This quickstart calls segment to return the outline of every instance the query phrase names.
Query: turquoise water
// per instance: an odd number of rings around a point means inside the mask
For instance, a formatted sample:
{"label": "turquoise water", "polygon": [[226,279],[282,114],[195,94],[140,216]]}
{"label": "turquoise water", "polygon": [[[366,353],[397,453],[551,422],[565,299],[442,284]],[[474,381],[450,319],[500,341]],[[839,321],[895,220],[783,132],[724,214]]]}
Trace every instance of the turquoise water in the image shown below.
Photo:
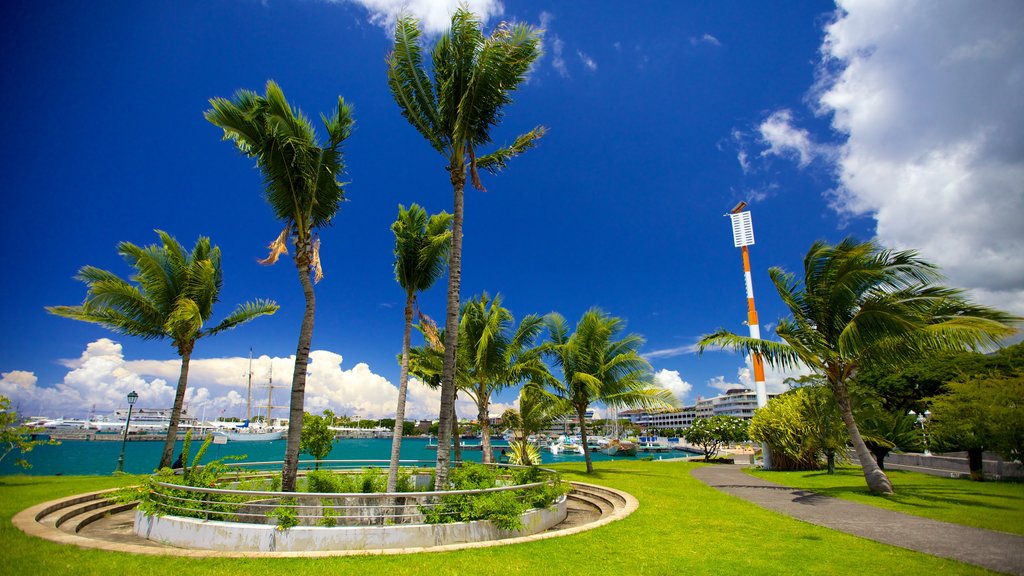
{"label": "turquoise water", "polygon": [[[10,454],[0,464],[0,475],[19,474],[44,475],[108,475],[115,469],[121,448],[121,442],[101,441],[64,441],[58,446],[44,445],[38,446],[25,457],[34,467],[26,471],[13,465],[15,454]],[[283,461],[286,441],[279,440],[265,443],[243,443],[231,442],[221,445],[211,445],[203,462],[231,455],[245,455],[247,461]],[[388,460],[390,456],[391,439],[339,439],[327,459],[344,460]],[[159,462],[163,446],[163,441],[127,442],[125,453],[124,472],[135,474],[151,472]],[[402,443],[401,459],[435,461],[436,451],[427,449],[428,441],[423,438],[406,438]],[[583,462],[584,456],[577,454],[553,455],[546,451],[542,453],[544,463],[567,462]],[[463,451],[463,460],[480,461],[482,453],[478,451]],[[690,455],[679,451],[661,455],[655,454],[653,459],[680,457]],[[592,461],[610,460],[608,456],[592,452]],[[175,452],[175,458],[180,452],[182,443],[178,442]],[[200,443],[193,442],[193,455]]]}

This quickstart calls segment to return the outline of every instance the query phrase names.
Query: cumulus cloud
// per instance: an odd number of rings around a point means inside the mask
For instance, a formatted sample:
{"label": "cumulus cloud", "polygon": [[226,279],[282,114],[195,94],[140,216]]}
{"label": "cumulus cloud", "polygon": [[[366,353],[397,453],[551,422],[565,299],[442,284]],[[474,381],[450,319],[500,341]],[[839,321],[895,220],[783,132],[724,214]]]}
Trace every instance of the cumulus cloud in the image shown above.
{"label": "cumulus cloud", "polygon": [[[748,357],[746,366],[738,368],[735,379],[727,379],[723,374],[708,380],[706,384],[710,387],[723,392],[734,389],[744,389],[755,390],[755,384],[751,364]],[[779,394],[791,388],[785,381],[790,378],[797,378],[812,372],[804,366],[787,370],[777,370],[765,365],[765,379],[766,389],[769,394]]]}
{"label": "cumulus cloud", "polygon": [[[794,126],[792,113],[788,108],[774,112],[758,126],[758,130],[762,144],[769,146],[761,153],[761,157],[771,155],[788,158],[796,158],[800,167],[807,167],[816,157],[827,155],[829,147],[813,142],[808,131]],[[746,158],[742,158],[739,163],[744,164]]]}
{"label": "cumulus cloud", "polygon": [[839,15],[824,31],[822,79],[813,93],[822,113],[831,113],[833,127],[846,137],[837,162],[839,184],[833,204],[842,213],[874,217],[878,242],[890,248],[918,250],[924,258],[941,266],[952,284],[972,289],[977,300],[1024,314],[1024,228],[1019,220],[1024,212],[1024,112],[1020,95],[1024,92],[1024,7],[1013,0],[992,2],[981,9],[969,2],[878,2],[842,0]]}
{"label": "cumulus cloud", "polygon": [[668,390],[678,399],[682,404],[692,389],[692,385],[688,382],[682,379],[679,372],[665,369],[662,369],[655,373],[654,378],[654,383],[656,387]]}
{"label": "cumulus cloud", "polygon": [[586,69],[592,72],[596,71],[598,67],[596,62],[589,56],[581,50],[577,50],[577,54]]}
{"label": "cumulus cloud", "polygon": [[[34,373],[16,370],[1,374],[0,393],[11,398],[22,412],[44,413],[53,416],[85,416],[94,408],[100,415],[125,405],[128,392],[135,390],[139,395],[138,407],[167,408],[172,407],[180,366],[180,358],[125,360],[121,343],[103,338],[88,344],[79,359],[61,361],[70,369],[61,383],[41,386]],[[329,408],[336,413],[367,418],[393,417],[397,398],[397,386],[373,371],[366,363],[356,363],[350,368],[344,367],[342,355],[330,351],[315,350],[310,353],[304,409],[315,414]],[[190,415],[211,419],[221,416],[245,416],[249,378],[249,359],[245,357],[223,358],[193,358],[190,364],[189,381],[185,402]],[[286,416],[288,407],[290,383],[295,357],[270,357],[265,355],[252,360],[253,414],[265,415],[268,402],[268,384],[273,383],[272,416]],[[408,418],[436,419],[440,405],[440,393],[414,378],[410,381],[406,414]],[[460,417],[476,418],[476,406],[467,398],[461,397],[455,406]],[[491,412],[499,414],[509,405],[492,404]]]}
{"label": "cumulus cloud", "polygon": [[689,42],[690,40],[691,45],[706,44],[714,46],[721,46],[721,42],[714,36],[708,33],[704,33],[701,37],[690,37]]}
{"label": "cumulus cloud", "polygon": [[503,3],[499,0],[326,0],[332,3],[348,3],[360,5],[368,11],[370,22],[381,27],[390,34],[393,30],[398,17],[403,14],[409,14],[418,19],[423,30],[428,34],[437,34],[450,28],[451,15],[460,5],[464,5],[485,23],[495,17],[502,15],[504,11]]}

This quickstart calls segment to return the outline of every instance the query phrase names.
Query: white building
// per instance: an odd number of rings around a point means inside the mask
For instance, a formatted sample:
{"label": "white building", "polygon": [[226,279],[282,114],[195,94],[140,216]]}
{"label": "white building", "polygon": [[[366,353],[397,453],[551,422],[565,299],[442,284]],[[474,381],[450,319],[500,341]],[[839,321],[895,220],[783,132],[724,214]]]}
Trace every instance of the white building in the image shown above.
{"label": "white building", "polygon": [[[629,419],[631,423],[646,429],[673,429],[688,428],[695,419],[720,415],[751,419],[757,407],[756,393],[752,390],[746,389],[732,389],[721,395],[704,399],[698,398],[696,404],[673,410],[654,411],[636,410],[620,412],[620,417]],[[776,394],[769,394],[769,399],[774,398]]]}

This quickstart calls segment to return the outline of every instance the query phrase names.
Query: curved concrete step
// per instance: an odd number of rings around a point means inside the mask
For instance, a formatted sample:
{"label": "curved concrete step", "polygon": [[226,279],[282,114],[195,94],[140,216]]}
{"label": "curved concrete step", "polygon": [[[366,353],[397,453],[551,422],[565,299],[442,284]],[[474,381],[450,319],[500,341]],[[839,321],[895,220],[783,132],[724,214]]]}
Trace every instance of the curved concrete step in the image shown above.
{"label": "curved concrete step", "polygon": [[139,502],[135,501],[126,503],[107,501],[106,505],[92,510],[85,514],[75,522],[73,527],[74,533],[78,533],[84,528],[92,523],[118,513],[133,510],[138,506]]}
{"label": "curved concrete step", "polygon": [[598,495],[591,493],[576,492],[572,494],[572,499],[578,502],[584,502],[590,504],[602,516],[614,512],[615,508],[613,504],[608,500]]}
{"label": "curved concrete step", "polygon": [[71,520],[93,510],[106,507],[110,505],[110,500],[106,498],[96,498],[79,504],[71,505],[53,512],[55,518],[53,526],[66,530],[65,525]]}

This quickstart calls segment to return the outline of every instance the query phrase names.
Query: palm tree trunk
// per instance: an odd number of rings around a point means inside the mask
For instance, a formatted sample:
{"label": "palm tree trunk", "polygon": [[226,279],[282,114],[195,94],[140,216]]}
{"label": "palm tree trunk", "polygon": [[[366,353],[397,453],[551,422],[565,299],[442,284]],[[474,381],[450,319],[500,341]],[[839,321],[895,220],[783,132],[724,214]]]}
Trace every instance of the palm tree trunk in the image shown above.
{"label": "palm tree trunk", "polygon": [[578,416],[580,428],[580,436],[585,458],[587,472],[588,474],[593,473],[593,466],[588,445],[587,444],[587,435],[585,422],[586,406],[582,408],[577,407]]}
{"label": "palm tree trunk", "polygon": [[174,448],[176,441],[180,417],[186,390],[192,345],[190,344],[187,348],[183,347],[179,349],[182,359],[179,377],[167,434],[158,469],[171,466]]}
{"label": "palm tree trunk", "polygon": [[829,384],[833,391],[851,439],[852,444],[860,462],[868,487],[873,493],[886,495],[894,493],[891,482],[878,465],[873,455],[866,445],[856,424],[852,411],[852,402],[844,381],[834,381],[830,379]]}
{"label": "palm tree trunk", "polygon": [[293,373],[291,393],[287,442],[282,472],[282,491],[294,492],[296,487],[298,461],[304,410],[304,393],[307,367],[313,332],[315,311],[315,295],[310,276],[308,256],[308,238],[303,246],[296,246],[296,263],[305,299],[305,310],[301,327]]}
{"label": "palm tree trunk", "polygon": [[395,492],[397,485],[397,479],[401,446],[408,385],[409,365],[409,353],[411,341],[411,329],[413,317],[413,306],[416,292],[412,291],[407,294],[407,299],[405,308],[401,367],[400,372],[400,382],[393,434],[387,486],[387,492]]}
{"label": "palm tree trunk", "polygon": [[482,463],[487,464],[494,461],[491,451],[490,429],[489,416],[489,397],[484,394],[482,389],[479,394],[478,411],[478,419],[480,423],[482,451]]}
{"label": "palm tree trunk", "polygon": [[452,238],[448,270],[448,288],[445,330],[445,346],[441,388],[441,395],[435,489],[442,490],[447,483],[450,463],[450,423],[448,419],[454,414],[456,361],[456,350],[458,339],[458,319],[460,302],[461,265],[462,247],[465,175],[465,168],[463,162],[456,162],[450,170],[450,179],[453,185],[454,199]]}

